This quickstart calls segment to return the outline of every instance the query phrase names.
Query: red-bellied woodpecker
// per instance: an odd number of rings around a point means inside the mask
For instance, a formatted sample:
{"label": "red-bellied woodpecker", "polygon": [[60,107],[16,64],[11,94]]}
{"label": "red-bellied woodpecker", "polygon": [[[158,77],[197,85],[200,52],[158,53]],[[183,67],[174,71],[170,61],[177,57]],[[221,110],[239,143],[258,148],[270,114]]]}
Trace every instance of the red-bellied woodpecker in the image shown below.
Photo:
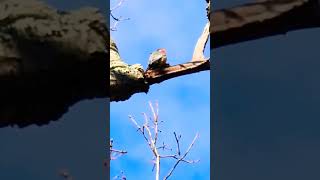
{"label": "red-bellied woodpecker", "polygon": [[169,66],[170,65],[166,63],[167,61],[166,50],[162,48],[157,49],[156,51],[152,52],[149,58],[148,65],[148,69],[159,69],[164,68]]}

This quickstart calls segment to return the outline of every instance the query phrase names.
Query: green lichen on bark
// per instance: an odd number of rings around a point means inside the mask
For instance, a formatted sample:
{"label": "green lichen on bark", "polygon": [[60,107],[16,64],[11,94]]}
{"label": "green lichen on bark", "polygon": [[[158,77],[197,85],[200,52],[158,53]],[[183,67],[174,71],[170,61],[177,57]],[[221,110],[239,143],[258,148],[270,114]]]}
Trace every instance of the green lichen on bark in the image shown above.
{"label": "green lichen on bark", "polygon": [[145,82],[144,73],[143,67],[139,64],[129,65],[122,60],[120,56],[119,51],[114,41],[110,37],[110,97],[111,101],[117,101],[126,100],[130,98],[132,94],[139,92],[147,92],[149,88],[148,84]]}

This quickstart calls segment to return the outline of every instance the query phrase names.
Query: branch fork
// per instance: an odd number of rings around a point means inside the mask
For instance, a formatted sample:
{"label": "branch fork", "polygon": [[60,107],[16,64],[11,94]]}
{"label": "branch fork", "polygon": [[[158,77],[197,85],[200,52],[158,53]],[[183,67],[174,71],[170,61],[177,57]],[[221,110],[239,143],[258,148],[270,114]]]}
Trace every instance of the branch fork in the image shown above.
{"label": "branch fork", "polygon": [[[185,153],[181,155],[180,147],[180,143],[181,135],[178,136],[174,131],[174,134],[177,145],[177,150],[176,154],[168,155],[161,155],[159,151],[160,149],[165,150],[172,150],[163,142],[161,146],[157,146],[158,138],[160,130],[159,129],[159,112],[158,103],[155,104],[155,109],[151,102],[149,102],[149,105],[152,113],[152,117],[150,119],[145,112],[144,114],[143,112],[144,119],[144,123],[141,127],[134,118],[133,116],[129,116],[129,118],[144,138],[148,145],[153,155],[153,164],[154,162],[153,168],[156,172],[155,173],[156,180],[159,180],[160,176],[160,162],[161,158],[172,158],[176,160],[175,164],[174,165],[163,179],[165,180],[169,178],[180,162],[191,163],[195,163],[200,161],[198,160],[186,160],[186,157],[188,153],[189,153],[195,142],[198,138],[199,136],[198,132],[195,136],[192,142],[189,146]],[[149,126],[149,120],[152,120],[153,126]]]}

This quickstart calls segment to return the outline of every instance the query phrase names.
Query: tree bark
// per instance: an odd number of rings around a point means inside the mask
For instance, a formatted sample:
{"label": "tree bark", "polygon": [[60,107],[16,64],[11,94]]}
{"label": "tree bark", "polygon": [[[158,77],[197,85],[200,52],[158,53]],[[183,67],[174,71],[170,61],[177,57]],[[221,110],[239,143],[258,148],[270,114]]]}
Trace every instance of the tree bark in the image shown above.
{"label": "tree bark", "polygon": [[217,48],[228,45],[276,35],[283,35],[290,31],[308,28],[313,28],[320,27],[320,1],[316,0],[275,0],[261,1],[252,3],[251,3],[228,9],[217,10],[211,15],[210,20],[213,25],[210,30],[211,38],[211,49]]}
{"label": "tree bark", "polygon": [[49,123],[52,120],[57,120],[60,116],[67,111],[69,106],[81,100],[86,99],[100,97],[107,97],[108,93],[106,84],[107,80],[107,74],[106,70],[109,62],[105,60],[109,56],[107,45],[109,34],[106,26],[104,17],[97,9],[91,8],[84,8],[76,11],[68,12],[59,11],[35,0],[2,0],[0,3],[0,81],[1,85],[0,94],[0,127],[15,125],[22,127],[32,124],[40,125]]}

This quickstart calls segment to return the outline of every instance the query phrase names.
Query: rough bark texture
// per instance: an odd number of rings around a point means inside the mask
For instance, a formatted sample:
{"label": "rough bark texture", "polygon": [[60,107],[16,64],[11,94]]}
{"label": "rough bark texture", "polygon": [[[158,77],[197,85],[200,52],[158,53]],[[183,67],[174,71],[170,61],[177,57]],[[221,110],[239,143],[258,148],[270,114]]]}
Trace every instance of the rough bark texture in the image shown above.
{"label": "rough bark texture", "polygon": [[139,64],[129,65],[124,62],[121,58],[117,47],[114,41],[110,38],[110,101],[123,101],[128,99],[134,94],[139,92],[143,92],[148,93],[149,86],[145,80],[143,67]]}
{"label": "rough bark texture", "polygon": [[260,1],[239,6],[234,8],[218,10],[211,14],[210,19],[212,26],[210,30],[211,38],[211,49],[223,46],[261,38],[269,36],[284,34],[290,31],[308,28],[320,27],[320,0],[267,0],[261,1]]}
{"label": "rough bark texture", "polygon": [[80,100],[85,99],[99,97],[107,97],[107,75],[106,70],[108,66],[108,62],[106,58],[109,54],[107,48],[109,34],[106,27],[104,17],[97,9],[91,8],[86,8],[70,12],[66,12],[58,11],[36,0],[0,0],[0,82],[1,86],[0,93],[0,127],[11,125],[16,125],[23,127],[32,124],[40,125],[49,123],[50,120],[57,120],[60,116],[67,111],[69,106]]}

